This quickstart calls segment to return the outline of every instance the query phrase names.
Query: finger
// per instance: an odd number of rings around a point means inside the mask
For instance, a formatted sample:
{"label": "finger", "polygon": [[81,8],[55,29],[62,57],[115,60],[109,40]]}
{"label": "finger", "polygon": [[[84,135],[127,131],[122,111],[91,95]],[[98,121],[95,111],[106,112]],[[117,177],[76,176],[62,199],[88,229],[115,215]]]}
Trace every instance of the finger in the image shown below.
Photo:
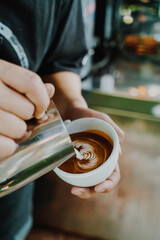
{"label": "finger", "polygon": [[122,156],[122,149],[120,144],[119,147],[119,156]]}
{"label": "finger", "polygon": [[108,115],[104,113],[100,113],[101,119],[107,122],[115,129],[117,133],[119,138],[119,142],[122,143],[124,139],[124,131],[111,119]]}
{"label": "finger", "polygon": [[52,98],[54,94],[55,90],[54,86],[53,85],[49,83],[45,83],[45,85],[49,98]]}
{"label": "finger", "polygon": [[120,175],[119,166],[117,165],[115,169],[112,173],[108,179],[103,182],[99,184],[94,187],[95,192],[110,192],[118,183],[120,179]]}
{"label": "finger", "polygon": [[[106,114],[104,113],[97,113],[99,114],[99,118],[105,121],[111,125],[116,131],[118,135],[120,143],[122,143],[124,139],[124,133],[122,129]],[[95,115],[97,112],[98,111],[95,111]]]}
{"label": "finger", "polygon": [[25,120],[32,118],[34,111],[34,106],[27,98],[15,91],[10,88],[4,84],[0,80],[0,108],[8,112],[12,113]]}
{"label": "finger", "polygon": [[0,110],[0,134],[1,134],[14,139],[18,139],[22,137],[25,133],[27,129],[27,126],[25,122],[21,119],[16,116],[1,109]]}
{"label": "finger", "polygon": [[47,91],[44,85],[44,84],[39,76],[31,71],[28,70],[17,65],[10,63],[7,62],[3,60],[0,60],[0,80],[4,82],[7,85],[19,92],[25,94],[30,101],[35,105],[35,109],[34,116],[37,118],[41,118],[48,106],[50,101],[48,95]]}
{"label": "finger", "polygon": [[71,120],[78,119],[76,118],[89,117],[93,117],[101,119],[105,121],[111,125],[116,131],[118,135],[120,143],[122,143],[124,139],[124,133],[122,129],[120,128],[119,127],[107,114],[88,108],[89,109],[83,109],[83,112],[81,108],[79,110],[78,108],[76,109],[80,111],[76,111],[76,112],[75,116],[74,114]]}
{"label": "finger", "polygon": [[72,194],[79,197],[83,199],[87,199],[93,196],[95,193],[93,188],[85,187],[86,188],[78,187],[72,187],[71,192]]}
{"label": "finger", "polygon": [[106,117],[108,121],[109,124],[110,122],[110,124],[116,131],[118,135],[120,144],[122,144],[122,143],[124,140],[124,135],[125,137],[124,131],[110,118],[107,114]]}
{"label": "finger", "polygon": [[15,141],[5,136],[0,135],[0,159],[2,159],[8,157],[14,153],[17,147],[17,144],[14,142]]}

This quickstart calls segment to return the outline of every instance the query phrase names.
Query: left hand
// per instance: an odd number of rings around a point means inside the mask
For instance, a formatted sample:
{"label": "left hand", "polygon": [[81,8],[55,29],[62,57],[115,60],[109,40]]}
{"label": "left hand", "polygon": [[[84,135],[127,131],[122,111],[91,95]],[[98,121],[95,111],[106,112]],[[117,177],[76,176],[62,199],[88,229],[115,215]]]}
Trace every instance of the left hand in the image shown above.
{"label": "left hand", "polygon": [[113,172],[112,173],[106,180],[99,184],[95,186],[91,187],[72,187],[71,192],[72,194],[84,199],[87,199],[91,197],[96,193],[107,193],[111,191],[118,183],[120,179],[120,173],[119,166],[117,163],[117,165]]}
{"label": "left hand", "polygon": [[[87,104],[85,100],[81,94],[81,81],[80,77],[76,74],[71,72],[60,72],[45,76],[42,79],[46,82],[51,82],[55,87],[55,93],[53,99],[63,119],[64,120],[68,119],[72,120],[80,118],[91,117],[98,118],[103,120],[110,124],[116,131],[119,137],[120,144],[122,142],[124,137],[124,133],[113,121],[107,114],[96,111],[88,108]],[[116,186],[120,179],[120,173],[118,165],[108,179],[101,183],[93,187],[89,188],[72,187],[71,193],[82,198],[86,199],[90,197],[97,192],[108,192]]]}
{"label": "left hand", "polygon": [[[96,193],[102,193],[100,192],[106,193],[111,191],[118,183],[120,179],[120,173],[119,166],[117,163],[117,165],[113,172],[112,173],[106,180],[99,184],[95,186],[91,187],[72,187],[71,192],[72,194],[84,199],[87,199],[94,195]],[[74,120],[80,118],[89,117],[93,117],[101,119],[113,126],[117,133],[119,138],[120,143],[124,142],[123,141],[124,136],[124,132],[119,128],[107,114],[103,113],[87,108],[74,108],[70,113],[68,116],[68,117],[70,120]]]}

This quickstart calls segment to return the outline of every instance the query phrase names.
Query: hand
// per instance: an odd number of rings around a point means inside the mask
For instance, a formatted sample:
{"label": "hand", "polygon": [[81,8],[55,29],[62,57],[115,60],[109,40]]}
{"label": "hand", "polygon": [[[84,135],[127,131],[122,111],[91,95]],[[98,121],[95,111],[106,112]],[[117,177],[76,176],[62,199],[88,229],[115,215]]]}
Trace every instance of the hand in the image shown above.
{"label": "hand", "polygon": [[49,104],[50,100],[49,98],[53,96],[54,92],[54,88],[52,84],[48,84],[44,85],[40,77],[36,74],[32,72],[17,65],[0,60],[0,159],[7,157],[13,154],[17,146],[14,140],[20,138],[26,133],[27,127],[25,120],[31,119],[32,117],[39,118],[43,117],[46,110]]}
{"label": "hand", "polygon": [[87,107],[74,107],[76,108],[72,108],[70,112],[68,113],[67,118],[71,120],[79,119],[80,118],[91,117],[98,118],[105,121],[111,125],[116,131],[118,135],[120,144],[122,144],[122,143],[124,139],[124,133],[122,129],[106,114],[101,112],[96,111]]}
{"label": "hand", "polygon": [[93,187],[72,187],[71,192],[72,194],[77,196],[83,199],[87,199],[91,197],[96,193],[107,193],[111,191],[118,183],[120,179],[120,173],[119,166],[117,163],[117,165],[113,172],[112,173],[106,180],[99,184]]}
{"label": "hand", "polygon": [[[54,101],[63,119],[64,120],[68,119],[72,120],[80,118],[89,117],[93,117],[101,119],[107,122],[114,127],[119,137],[120,144],[122,142],[124,137],[124,133],[112,120],[108,115],[88,108],[85,100],[81,94],[81,79],[77,74],[69,72],[60,72],[45,77],[45,81],[54,83],[56,90],[54,97]],[[102,183],[98,185],[91,188],[86,188],[72,187],[71,193],[82,198],[87,198],[91,197],[94,193],[99,192],[107,192],[111,190],[118,183],[120,178],[120,174],[118,164],[117,166],[109,178]]]}
{"label": "hand", "polygon": [[[111,191],[118,183],[120,179],[120,173],[119,166],[118,163],[116,167],[114,170],[107,180],[93,187],[85,187],[87,188],[79,187],[72,187],[71,192],[73,194],[81,198],[86,199],[90,198],[92,196],[96,193],[100,193],[101,192],[106,193]],[[120,143],[122,143],[124,138],[124,133],[113,121],[108,115],[88,108],[75,108],[69,113],[68,118],[72,120],[80,118],[89,117],[93,117],[101,119],[107,122],[111,125],[113,126],[117,133],[118,134]]]}

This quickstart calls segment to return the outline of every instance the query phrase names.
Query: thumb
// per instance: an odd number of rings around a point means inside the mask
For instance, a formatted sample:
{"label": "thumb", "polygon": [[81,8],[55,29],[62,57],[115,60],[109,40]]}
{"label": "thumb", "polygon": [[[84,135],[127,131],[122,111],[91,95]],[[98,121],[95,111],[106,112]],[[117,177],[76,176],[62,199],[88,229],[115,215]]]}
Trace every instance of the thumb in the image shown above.
{"label": "thumb", "polygon": [[45,83],[45,85],[49,98],[52,98],[55,92],[55,87],[50,83]]}

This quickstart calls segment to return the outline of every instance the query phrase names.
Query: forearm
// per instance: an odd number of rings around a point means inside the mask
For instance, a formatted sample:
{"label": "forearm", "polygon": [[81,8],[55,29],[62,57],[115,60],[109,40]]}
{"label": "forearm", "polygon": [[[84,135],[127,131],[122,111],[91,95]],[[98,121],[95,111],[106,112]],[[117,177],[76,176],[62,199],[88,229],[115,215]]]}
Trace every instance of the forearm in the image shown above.
{"label": "forearm", "polygon": [[61,115],[64,119],[67,117],[68,112],[69,112],[75,107],[80,107],[87,108],[87,104],[83,97],[81,93],[81,81],[80,77],[76,74],[71,72],[59,72],[54,74],[53,74],[43,77],[44,81],[47,82],[53,83],[53,84],[55,87],[55,93],[53,99]]}

